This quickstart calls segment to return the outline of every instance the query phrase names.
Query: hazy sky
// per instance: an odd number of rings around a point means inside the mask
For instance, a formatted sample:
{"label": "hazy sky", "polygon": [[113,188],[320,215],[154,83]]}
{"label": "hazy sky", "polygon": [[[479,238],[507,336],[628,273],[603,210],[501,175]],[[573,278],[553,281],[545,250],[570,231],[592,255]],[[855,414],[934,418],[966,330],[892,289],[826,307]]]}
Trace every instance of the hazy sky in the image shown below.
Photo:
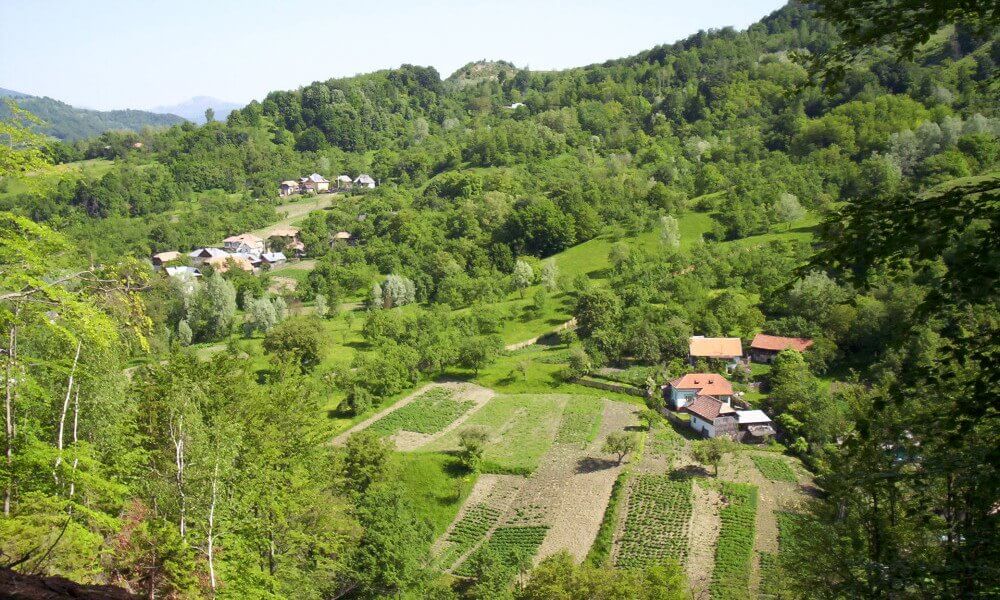
{"label": "hazy sky", "polygon": [[467,61],[502,58],[522,67],[554,69],[578,66],[633,54],[657,44],[673,42],[702,29],[732,26],[742,29],[784,4],[784,0],[620,0],[592,1],[509,0],[497,3],[478,0],[382,1],[351,2],[307,0],[0,0],[0,87],[52,97],[80,106],[99,108],[142,108],[175,103],[199,94],[242,103],[276,89],[292,89],[315,81],[397,66],[403,63],[435,66],[444,78]]}

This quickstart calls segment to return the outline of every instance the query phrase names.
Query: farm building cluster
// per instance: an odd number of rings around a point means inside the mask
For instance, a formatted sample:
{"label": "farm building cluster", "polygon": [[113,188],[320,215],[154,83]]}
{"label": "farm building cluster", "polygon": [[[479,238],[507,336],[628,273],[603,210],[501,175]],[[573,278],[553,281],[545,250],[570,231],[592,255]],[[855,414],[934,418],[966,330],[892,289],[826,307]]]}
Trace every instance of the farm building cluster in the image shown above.
{"label": "farm building cluster", "polygon": [[355,189],[374,189],[377,184],[376,180],[367,174],[361,174],[353,178],[351,176],[342,174],[335,178],[332,182],[317,172],[297,180],[286,180],[279,183],[279,196],[286,197],[295,194],[307,194],[330,193]]}
{"label": "farm building cluster", "polygon": [[[752,409],[742,401],[732,384],[725,376],[717,373],[688,373],[669,382],[661,388],[667,411],[687,413],[691,428],[709,438],[724,436],[737,441],[752,443],[763,442],[775,434],[773,422],[763,410]],[[792,349],[803,352],[813,344],[809,339],[758,334],[751,342],[749,352],[744,354],[741,338],[717,338],[694,336],[689,339],[689,359],[692,365],[702,361],[709,361],[722,365],[727,372],[751,362],[770,364],[781,351]]]}

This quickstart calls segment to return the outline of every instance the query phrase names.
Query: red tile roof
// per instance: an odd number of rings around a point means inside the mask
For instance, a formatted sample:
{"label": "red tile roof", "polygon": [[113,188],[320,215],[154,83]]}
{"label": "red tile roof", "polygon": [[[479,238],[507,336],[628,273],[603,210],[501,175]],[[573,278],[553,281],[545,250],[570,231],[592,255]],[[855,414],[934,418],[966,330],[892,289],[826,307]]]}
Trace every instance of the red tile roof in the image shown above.
{"label": "red tile roof", "polygon": [[707,373],[691,373],[676,379],[670,382],[671,386],[677,389],[690,390],[696,390],[700,394],[716,396],[729,396],[733,394],[733,389],[731,383],[722,376],[717,374]]}
{"label": "red tile roof", "polygon": [[735,414],[735,410],[732,407],[713,397],[708,395],[698,395],[689,403],[684,406],[683,410],[708,421],[712,421],[721,415],[731,414]]}
{"label": "red tile roof", "polygon": [[774,351],[780,351],[788,349],[793,349],[802,352],[809,348],[813,343],[812,339],[804,338],[775,336],[763,334],[757,334],[751,343],[751,348],[756,349]]}
{"label": "red tile roof", "polygon": [[689,355],[697,357],[720,358],[725,358],[738,357],[742,356],[742,347],[740,338],[712,338],[700,336],[694,336],[689,339]]}

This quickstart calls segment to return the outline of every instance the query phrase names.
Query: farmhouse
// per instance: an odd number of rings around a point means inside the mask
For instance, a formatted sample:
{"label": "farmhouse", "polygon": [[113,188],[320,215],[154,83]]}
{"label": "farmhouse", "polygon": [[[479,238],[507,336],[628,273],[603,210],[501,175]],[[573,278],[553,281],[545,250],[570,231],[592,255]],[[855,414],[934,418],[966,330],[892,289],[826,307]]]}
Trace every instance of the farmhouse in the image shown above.
{"label": "farmhouse", "polygon": [[300,231],[297,227],[287,226],[279,226],[272,229],[266,234],[268,248],[274,251],[282,251],[299,241],[298,236]]}
{"label": "farmhouse", "polygon": [[260,260],[261,264],[268,265],[273,268],[276,268],[284,265],[287,259],[284,253],[280,252],[268,252],[260,255]]}
{"label": "farmhouse", "polygon": [[732,384],[723,376],[710,373],[691,373],[671,381],[662,388],[664,398],[674,410],[681,410],[685,405],[698,396],[711,396],[728,403],[732,400],[733,392]]}
{"label": "farmhouse", "polygon": [[225,273],[233,266],[247,272],[253,272],[254,268],[250,260],[244,256],[236,254],[232,254],[224,257],[215,257],[204,260],[204,264],[210,265],[219,273]]}
{"label": "farmhouse", "polygon": [[685,405],[683,410],[690,415],[690,426],[695,430],[710,438],[726,435],[734,439],[738,437],[738,426],[737,413],[729,404],[709,395],[698,395]]}
{"label": "farmhouse", "polygon": [[351,177],[347,175],[342,174],[336,178],[336,185],[337,189],[349,189],[353,186],[353,181]]}
{"label": "farmhouse", "polygon": [[699,359],[711,359],[724,361],[729,368],[737,367],[743,356],[741,341],[739,338],[715,338],[700,336],[694,336],[689,339],[689,359],[692,365]]}
{"label": "farmhouse", "polygon": [[201,248],[193,251],[188,254],[188,255],[194,265],[201,265],[211,259],[225,258],[230,255],[227,251],[217,248]]}
{"label": "farmhouse", "polygon": [[259,253],[264,251],[264,240],[256,235],[247,233],[227,237],[223,241],[223,247],[227,252]]}
{"label": "farmhouse", "polygon": [[810,338],[787,337],[775,336],[763,334],[757,334],[751,342],[750,351],[750,357],[753,362],[762,363],[771,363],[778,354],[783,350],[792,349],[803,352],[814,344]]}
{"label": "farmhouse", "polygon": [[376,182],[370,175],[366,174],[361,174],[353,181],[353,185],[364,188],[376,188]]}
{"label": "farmhouse", "polygon": [[298,182],[293,180],[287,180],[281,182],[279,188],[279,196],[286,197],[299,192],[300,190]]}
{"label": "farmhouse", "polygon": [[179,260],[182,256],[180,252],[174,251],[166,251],[168,252],[163,252],[152,255],[152,263],[155,269],[160,268],[169,263]]}
{"label": "farmhouse", "polygon": [[317,193],[325,192],[329,191],[330,182],[321,175],[314,173],[309,176],[301,178],[299,182],[300,189],[308,192]]}

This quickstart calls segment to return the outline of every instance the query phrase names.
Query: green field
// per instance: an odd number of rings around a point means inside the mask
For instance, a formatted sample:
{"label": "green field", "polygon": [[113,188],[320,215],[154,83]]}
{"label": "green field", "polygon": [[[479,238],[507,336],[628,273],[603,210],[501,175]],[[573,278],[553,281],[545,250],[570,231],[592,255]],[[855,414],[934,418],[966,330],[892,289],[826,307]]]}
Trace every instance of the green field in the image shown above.
{"label": "green field", "polygon": [[445,388],[433,388],[422,394],[408,404],[388,414],[371,425],[368,429],[382,436],[388,436],[404,430],[418,433],[431,434],[441,431],[473,406],[474,402],[455,399],[451,391]]}
{"label": "green field", "polygon": [[574,443],[585,444],[594,440],[600,427],[603,410],[603,399],[592,396],[575,396],[569,399],[563,412],[562,417],[555,441],[559,443]]}
{"label": "green field", "polygon": [[616,563],[619,568],[639,568],[654,565],[669,557],[682,563],[688,552],[688,524],[692,509],[692,483],[690,479],[674,481],[666,475],[636,475],[631,482],[626,504],[624,525],[620,540],[620,548]]}
{"label": "green field", "polygon": [[514,561],[518,559],[523,560],[530,566],[530,559],[534,556],[545,537],[548,528],[543,526],[529,526],[525,527],[501,527],[495,530],[492,536],[455,569],[455,574],[462,576],[470,576],[474,574],[472,570],[479,556],[486,552],[493,552],[498,556],[504,565],[511,569],[510,576],[513,577],[517,570]]}
{"label": "green field", "polygon": [[785,460],[777,457],[757,454],[752,454],[751,458],[756,468],[768,479],[775,481],[781,481],[795,483],[797,480],[795,473]]}
{"label": "green field", "polygon": [[442,535],[454,518],[465,501],[475,482],[475,475],[467,472],[456,457],[442,453],[428,452],[417,453],[394,453],[394,462],[398,479],[401,484],[404,496],[410,500],[418,518],[426,521],[430,524],[435,537]]}
{"label": "green field", "polygon": [[[483,426],[491,435],[483,457],[482,472],[528,474],[537,468],[540,457],[549,449],[558,429],[563,408],[569,399],[563,395],[501,395],[493,398],[466,421],[465,426]],[[428,450],[450,451],[458,449],[459,431],[455,430],[429,445]]]}
{"label": "green field", "polygon": [[720,512],[721,526],[716,547],[715,562],[710,589],[712,600],[740,599],[748,598],[755,532],[755,522],[758,500],[758,492],[755,486],[730,482],[720,481],[719,490],[725,502]]}

